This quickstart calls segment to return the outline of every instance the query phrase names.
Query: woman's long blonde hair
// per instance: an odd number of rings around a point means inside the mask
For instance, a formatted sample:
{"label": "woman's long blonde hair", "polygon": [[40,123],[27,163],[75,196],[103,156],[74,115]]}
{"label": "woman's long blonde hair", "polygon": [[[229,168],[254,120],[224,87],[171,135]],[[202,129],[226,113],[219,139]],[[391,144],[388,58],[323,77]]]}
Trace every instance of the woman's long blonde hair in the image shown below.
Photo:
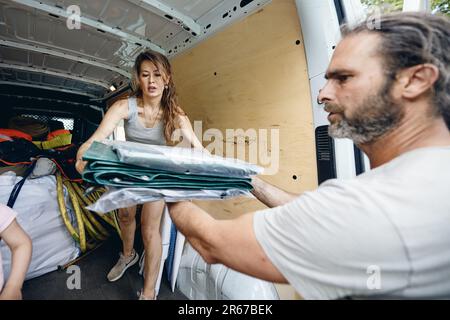
{"label": "woman's long blonde hair", "polygon": [[178,127],[177,116],[182,116],[186,115],[183,110],[179,106],[174,83],[172,77],[172,72],[170,63],[165,56],[157,52],[151,50],[147,50],[138,55],[133,66],[131,86],[133,91],[131,95],[140,98],[142,97],[142,90],[139,84],[139,77],[141,65],[145,61],[150,61],[156,66],[163,76],[164,81],[169,80],[163,92],[161,102],[161,106],[163,109],[164,131],[164,135],[168,144],[172,144],[172,134]]}

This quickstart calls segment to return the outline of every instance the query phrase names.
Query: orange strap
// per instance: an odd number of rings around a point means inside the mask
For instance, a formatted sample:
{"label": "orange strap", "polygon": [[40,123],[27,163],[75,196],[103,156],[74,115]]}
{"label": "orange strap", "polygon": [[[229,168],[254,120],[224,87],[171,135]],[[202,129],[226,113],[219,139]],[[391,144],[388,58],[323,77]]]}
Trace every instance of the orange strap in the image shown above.
{"label": "orange strap", "polygon": [[27,162],[17,162],[13,163],[6,161],[2,159],[0,159],[0,163],[1,162],[9,166],[13,166],[21,164],[28,165],[32,163],[31,161]]}
{"label": "orange strap", "polygon": [[28,134],[18,130],[12,129],[10,129],[0,128],[0,134],[2,134],[11,137],[21,138],[25,139],[29,141],[32,141],[32,139],[31,135]]}

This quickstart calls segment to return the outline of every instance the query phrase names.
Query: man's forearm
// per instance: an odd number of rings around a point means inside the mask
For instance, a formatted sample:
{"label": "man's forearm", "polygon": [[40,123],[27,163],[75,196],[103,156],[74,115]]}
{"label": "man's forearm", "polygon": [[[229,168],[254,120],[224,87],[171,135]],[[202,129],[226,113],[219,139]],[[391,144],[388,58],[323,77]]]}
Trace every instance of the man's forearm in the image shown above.
{"label": "man's forearm", "polygon": [[258,200],[262,202],[270,208],[280,206],[285,204],[293,200],[300,195],[292,193],[283,190],[272,185],[256,177],[252,177],[252,184],[254,188],[251,192]]}
{"label": "man's forearm", "polygon": [[200,208],[190,202],[178,202],[176,203],[168,203],[169,213],[173,222],[177,228],[187,239],[191,244],[202,256],[208,263],[214,263],[215,261],[213,254],[212,242],[214,230],[214,224],[215,220],[207,213]]}

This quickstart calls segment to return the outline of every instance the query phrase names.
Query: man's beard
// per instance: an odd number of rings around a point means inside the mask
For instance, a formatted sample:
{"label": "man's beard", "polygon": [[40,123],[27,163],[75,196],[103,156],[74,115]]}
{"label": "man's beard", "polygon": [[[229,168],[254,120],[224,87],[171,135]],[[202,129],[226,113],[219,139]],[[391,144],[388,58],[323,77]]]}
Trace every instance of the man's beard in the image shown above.
{"label": "man's beard", "polygon": [[351,118],[346,118],[344,114],[344,110],[341,106],[329,103],[325,105],[325,111],[335,113],[339,113],[342,118],[329,125],[329,135],[336,138],[347,138],[351,139],[358,145],[370,143],[375,141],[389,131],[397,126],[403,117],[404,113],[402,105],[394,101],[390,93],[393,81],[388,79],[383,86],[377,93],[367,97],[364,101],[355,108]]}

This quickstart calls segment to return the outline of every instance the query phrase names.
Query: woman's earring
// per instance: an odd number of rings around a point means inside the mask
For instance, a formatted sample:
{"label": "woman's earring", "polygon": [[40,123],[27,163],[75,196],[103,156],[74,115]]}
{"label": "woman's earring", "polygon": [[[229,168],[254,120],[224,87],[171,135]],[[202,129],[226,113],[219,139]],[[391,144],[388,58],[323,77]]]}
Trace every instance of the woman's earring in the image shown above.
{"label": "woman's earring", "polygon": [[168,89],[168,85],[165,85],[164,88],[167,89]]}

